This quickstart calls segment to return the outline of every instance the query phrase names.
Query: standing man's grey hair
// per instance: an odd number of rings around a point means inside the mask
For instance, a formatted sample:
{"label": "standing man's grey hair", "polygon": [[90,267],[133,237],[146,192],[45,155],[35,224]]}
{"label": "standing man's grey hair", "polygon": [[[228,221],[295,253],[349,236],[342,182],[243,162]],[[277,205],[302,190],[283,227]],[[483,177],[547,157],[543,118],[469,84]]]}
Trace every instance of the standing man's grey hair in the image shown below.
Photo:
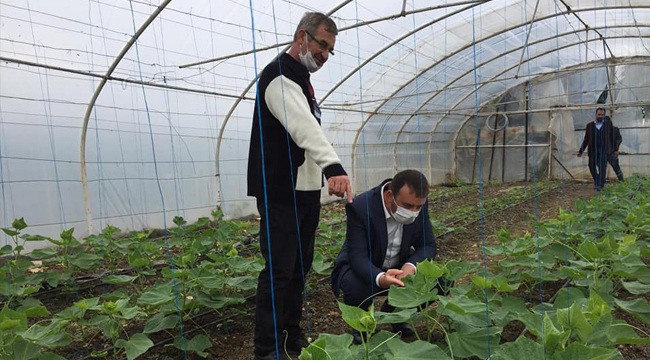
{"label": "standing man's grey hair", "polygon": [[338,35],[338,30],[336,25],[334,21],[330,18],[324,14],[316,12],[306,12],[298,24],[296,30],[294,34],[294,41],[298,41],[298,34],[299,30],[303,29],[312,34],[316,33],[321,24],[325,24],[325,30],[330,33],[334,35]]}

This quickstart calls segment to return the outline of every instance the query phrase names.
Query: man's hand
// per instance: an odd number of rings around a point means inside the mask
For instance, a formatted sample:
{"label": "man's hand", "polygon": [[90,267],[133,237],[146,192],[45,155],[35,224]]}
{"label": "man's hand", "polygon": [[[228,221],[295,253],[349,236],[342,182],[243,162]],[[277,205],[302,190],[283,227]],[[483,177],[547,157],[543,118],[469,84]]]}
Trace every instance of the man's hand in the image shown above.
{"label": "man's hand", "polygon": [[394,269],[390,269],[380,277],[378,282],[381,288],[386,289],[393,285],[403,287],[404,283],[396,276],[400,276],[403,274],[403,270]]}
{"label": "man's hand", "polygon": [[582,157],[582,152],[578,152],[577,155],[577,157],[580,157],[578,158]]}
{"label": "man's hand", "polygon": [[352,191],[350,181],[348,175],[340,175],[338,176],[333,176],[328,179],[328,191],[331,196],[333,194],[339,197],[343,197],[346,193],[347,195],[348,202],[352,202]]}
{"label": "man's hand", "polygon": [[619,157],[619,152],[617,151],[614,152],[614,157],[617,158]]}
{"label": "man's hand", "polygon": [[401,271],[404,272],[400,275],[398,275],[395,277],[399,280],[400,280],[410,275],[414,275],[416,270],[415,271],[415,267],[410,264],[407,263],[402,266]]}

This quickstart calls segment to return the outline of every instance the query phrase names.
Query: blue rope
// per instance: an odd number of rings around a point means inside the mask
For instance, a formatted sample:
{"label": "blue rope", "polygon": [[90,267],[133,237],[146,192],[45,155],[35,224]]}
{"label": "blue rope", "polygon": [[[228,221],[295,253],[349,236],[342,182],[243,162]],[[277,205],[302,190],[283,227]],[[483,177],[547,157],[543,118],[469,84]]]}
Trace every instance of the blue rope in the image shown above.
{"label": "blue rope", "polygon": [[[536,164],[533,160],[532,164],[533,180],[534,202],[535,221],[536,233],[536,239],[539,285],[539,295],[542,323],[543,323],[545,312],[543,304],[542,273],[541,258],[539,236],[538,196],[537,185],[537,177]],[[528,70],[528,79],[527,83],[528,88],[528,92],[530,95],[531,81],[530,60],[529,49],[529,45],[526,41],[525,47],[527,68]],[[543,330],[541,334],[542,339],[544,359],[546,356],[545,335]],[[534,131],[531,131],[530,136],[530,144],[533,144],[534,138]],[[531,149],[531,155],[534,160],[535,158],[535,149],[534,145]],[[528,108],[532,108],[532,97],[529,95],[529,100],[530,104]],[[525,14],[527,19],[527,5],[525,0]],[[528,23],[526,23],[525,30],[528,31]]]}
{"label": "blue rope", "polygon": [[[3,169],[3,162],[2,145],[5,141],[0,141],[0,189],[2,197],[3,226],[4,227],[8,227],[7,212],[6,203],[7,205],[5,190],[5,185]],[[9,261],[4,261],[7,269],[7,275],[6,277],[7,283],[8,290],[11,286],[11,282]],[[2,116],[1,104],[0,106],[0,140],[4,140],[4,134],[2,130],[3,126],[2,125],[3,121]],[[5,240],[5,246],[9,244],[9,236],[3,232],[3,236]],[[10,307],[12,302],[7,302]]]}
{"label": "blue rope", "polygon": [[481,162],[480,139],[480,128],[478,112],[479,112],[478,83],[476,52],[475,18],[475,10],[472,6],[472,37],[473,59],[474,67],[473,71],[474,77],[475,115],[477,131],[476,148],[478,158],[479,184],[479,207],[480,213],[479,230],[482,243],[482,253],[484,268],[484,273],[485,287],[484,291],[485,301],[486,327],[486,336],[488,359],[491,355],[490,338],[489,296],[488,289],[488,278],[486,252],[486,248],[484,230],[484,218],[483,195],[482,170]]}
{"label": "blue rope", "polygon": [[[305,309],[308,334],[308,337],[311,338],[311,327],[310,314],[307,300],[306,281],[305,275],[301,233],[298,213],[297,198],[295,187],[295,181],[293,173],[293,164],[290,140],[288,120],[286,109],[286,103],[282,71],[280,48],[275,47],[278,55],[278,64],[280,76],[281,91],[283,99],[283,105],[285,126],[285,130],[290,168],[290,175],[291,181],[296,229],[298,237],[298,247],[300,260],[303,289],[303,301]],[[274,29],[276,40],[276,44],[279,44],[276,18],[274,5],[274,1],[271,0]],[[313,347],[310,347],[311,352],[313,352]]]}
{"label": "blue rope", "polygon": [[[51,103],[47,102],[43,103],[46,121],[48,125],[48,131],[50,142],[50,148],[52,155],[56,182],[57,196],[60,220],[61,221],[60,228],[62,231],[66,226],[65,213],[63,205],[62,194],[60,185],[60,181],[56,156],[55,138],[54,137],[52,123],[50,115],[51,115]],[[47,99],[49,99],[49,82],[47,73],[48,73],[47,69],[44,70],[45,76],[45,92],[44,91],[43,82],[42,82],[40,69],[37,68],[39,79],[40,88],[43,99],[46,99],[46,91],[47,95]],[[36,43],[36,39],[33,25],[29,0],[26,1],[29,18],[31,33],[34,43]],[[35,47],[34,49],[34,55],[38,63],[38,54]],[[48,109],[48,104],[49,106],[49,112]]]}
{"label": "blue rope", "polygon": [[251,28],[253,51],[256,90],[258,118],[260,142],[260,147],[262,163],[263,190],[264,194],[265,214],[264,212],[266,226],[270,276],[271,286],[271,294],[274,330],[276,359],[280,360],[276,310],[274,288],[272,255],[271,246],[271,237],[269,221],[269,215],[268,196],[265,165],[264,142],[262,123],[259,84],[259,79],[257,61],[257,56],[255,34],[255,28],[253,4],[252,0],[249,0],[249,4],[251,20]]}
{"label": "blue rope", "polygon": [[[175,300],[178,319],[182,343],[185,359],[187,360],[188,356],[185,338],[183,330],[182,317],[179,305],[179,294],[177,286],[177,282],[175,276],[175,269],[169,243],[166,215],[167,214],[165,204],[164,197],[159,177],[156,157],[155,146],[150,113],[144,86],[142,83],[141,87],[146,111],[151,143],[154,169],[158,191],[161,199],[163,219],[165,241],[171,269],[173,286],[175,295]],[[136,52],[137,62],[140,81],[143,81],[143,77],[141,67],[138,44],[138,39],[134,43]],[[131,11],[134,36],[137,32],[135,21],[135,17],[131,0],[129,0],[130,9]]]}
{"label": "blue rope", "polygon": [[[363,94],[362,87],[363,83],[361,69],[360,71],[361,66],[359,26],[358,1],[355,0],[355,12],[357,45],[357,58],[359,70],[358,72],[359,76],[359,97],[361,121],[362,125],[364,120],[363,103]],[[368,195],[367,192],[364,196],[365,200],[367,217],[366,222],[368,249],[369,247],[368,257],[369,273],[370,277],[371,295],[372,303],[374,303],[374,294],[375,280],[372,276],[372,249],[370,229],[370,212]],[[361,134],[364,159],[364,175],[365,189],[368,190],[367,167],[367,154],[365,140],[365,132],[362,128]]]}
{"label": "blue rope", "polygon": [[[120,129],[120,122],[118,121],[117,108],[113,106],[113,110],[115,118],[115,125],[117,130],[117,134],[120,154],[123,177],[126,178],[127,176],[125,162],[124,150],[122,140],[122,135]],[[135,228],[134,215],[131,200],[131,194],[129,185],[129,181],[125,181],[126,191],[126,196],[132,228]],[[103,18],[101,15],[101,6],[99,0],[96,0],[100,14],[99,18],[102,34],[102,38],[104,46],[104,49],[109,49],[106,42],[105,29],[103,25]],[[112,83],[108,84],[111,93],[112,103],[115,104],[115,95]],[[109,60],[106,56],[106,63],[107,67],[110,67]]]}
{"label": "blue rope", "polygon": [[[419,76],[415,76],[416,111],[415,115],[416,119],[416,131],[418,135],[419,158],[420,162],[420,192],[424,195],[423,180],[423,169],[422,144],[420,130],[420,123],[419,106],[419,84],[418,82]],[[417,48],[416,33],[415,12],[412,15],[413,30],[414,28],[413,37],[413,45],[415,72],[417,75],[418,69]],[[424,213],[422,217],[422,237],[424,258],[426,259],[426,217],[430,215],[428,213]],[[413,10],[415,10],[415,4],[413,1],[412,6]]]}
{"label": "blue rope", "polygon": [[[557,16],[558,8],[557,0],[555,0],[554,5],[555,5],[556,37],[557,66],[558,97],[560,97],[560,64],[559,41],[559,33],[558,14]],[[565,247],[564,248],[564,262],[568,268],[569,263],[568,258],[568,253],[567,224],[565,219],[563,219],[563,237]],[[560,154],[564,154],[563,127],[563,123],[561,120],[560,125]],[[561,189],[563,196],[563,204],[566,200],[566,196],[564,186],[564,174],[561,170],[560,175]],[[570,292],[568,287],[566,288],[567,302],[567,308],[570,308]],[[567,269],[567,280],[569,275],[569,270]],[[569,327],[571,323],[571,319],[569,315]]]}

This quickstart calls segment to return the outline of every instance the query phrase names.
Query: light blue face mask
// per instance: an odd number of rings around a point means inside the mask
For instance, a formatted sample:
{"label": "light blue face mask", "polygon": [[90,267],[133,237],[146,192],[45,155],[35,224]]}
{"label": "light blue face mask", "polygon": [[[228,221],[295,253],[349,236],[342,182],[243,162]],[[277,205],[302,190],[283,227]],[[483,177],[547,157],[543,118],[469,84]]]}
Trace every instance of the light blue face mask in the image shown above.
{"label": "light blue face mask", "polygon": [[320,68],[317,64],[311,52],[308,47],[308,42],[307,35],[305,32],[305,45],[307,45],[307,50],[305,54],[303,55],[301,50],[299,53],[299,57],[300,59],[302,64],[307,68],[310,73],[313,73],[319,70]]}

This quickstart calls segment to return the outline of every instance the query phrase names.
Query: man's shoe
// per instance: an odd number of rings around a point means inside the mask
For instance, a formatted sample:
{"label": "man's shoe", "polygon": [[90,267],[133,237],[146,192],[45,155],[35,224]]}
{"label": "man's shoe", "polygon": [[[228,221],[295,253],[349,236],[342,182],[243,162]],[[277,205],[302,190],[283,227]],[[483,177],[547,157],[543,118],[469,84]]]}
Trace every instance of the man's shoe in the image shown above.
{"label": "man's shoe", "polygon": [[280,355],[281,356],[277,357],[275,351],[272,352],[268,354],[262,356],[262,355],[255,354],[254,359],[255,360],[291,360],[291,358],[289,357],[281,351]]}
{"label": "man's shoe", "polygon": [[401,332],[401,337],[403,338],[407,338],[415,335],[415,332],[411,325],[407,323],[397,323],[392,325],[392,329],[394,333],[398,333]]}
{"label": "man's shoe", "polygon": [[[353,343],[356,345],[360,345],[364,342],[367,343],[368,341],[368,339],[365,332],[363,334],[358,331],[353,329],[351,333],[353,337]],[[362,339],[362,335],[363,337],[363,342]]]}
{"label": "man's shoe", "polygon": [[288,338],[286,344],[286,349],[288,354],[291,355],[300,355],[302,351],[302,349],[307,347],[310,345],[306,338],[301,334],[298,337],[294,338]]}

